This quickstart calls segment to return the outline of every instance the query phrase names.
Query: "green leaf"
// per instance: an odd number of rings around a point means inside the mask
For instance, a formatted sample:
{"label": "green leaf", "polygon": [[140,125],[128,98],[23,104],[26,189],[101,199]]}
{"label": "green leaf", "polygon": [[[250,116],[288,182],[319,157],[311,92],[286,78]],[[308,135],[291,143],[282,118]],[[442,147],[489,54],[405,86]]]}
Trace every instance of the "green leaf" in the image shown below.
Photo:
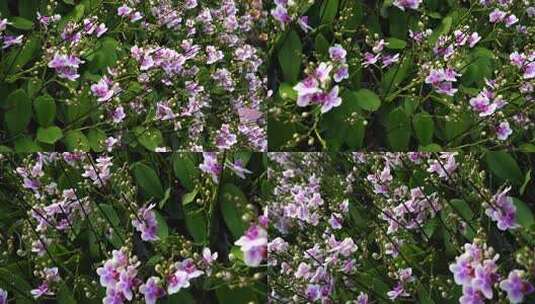
{"label": "green leaf", "polygon": [[291,83],[295,83],[297,80],[300,72],[301,66],[302,44],[300,39],[297,33],[292,29],[287,35],[285,40],[282,46],[278,52],[278,60],[285,80]]}
{"label": "green leaf", "polygon": [[466,68],[466,70],[460,72],[463,74],[461,79],[462,83],[467,87],[474,86],[478,88],[485,86],[485,79],[489,79],[492,78],[494,71],[496,67],[495,61],[495,57],[491,50],[481,47],[475,47],[471,52],[467,59],[470,64]]}
{"label": "green leaf", "polygon": [[87,152],[90,151],[90,146],[86,136],[80,131],[70,131],[65,134],[65,135],[63,139],[67,151],[83,151]]}
{"label": "green leaf", "polygon": [[207,221],[208,223],[207,217],[202,210],[195,210],[191,208],[185,208],[185,219],[186,227],[190,235],[191,235],[195,242],[204,243],[207,241],[208,237],[207,226]]}
{"label": "green leaf", "polygon": [[140,162],[136,162],[133,167],[136,182],[147,195],[156,198],[164,198],[164,192],[158,176],[154,170],[150,167]]}
{"label": "green leaf", "polygon": [[63,133],[61,129],[59,127],[55,126],[50,126],[52,127],[39,127],[37,131],[37,139],[41,142],[49,144],[53,144],[59,140],[63,137]]}
{"label": "green leaf", "polygon": [[279,91],[279,96],[283,99],[289,99],[294,101],[297,100],[297,93],[293,88],[293,86],[287,83],[281,83],[279,86],[278,93]]}
{"label": "green leaf", "polygon": [[411,130],[410,125],[410,120],[401,108],[397,108],[389,113],[386,124],[387,136],[387,140],[390,146],[393,151],[406,151],[408,148],[410,137]]}
{"label": "green leaf", "polygon": [[323,55],[328,55],[328,52],[330,45],[326,38],[320,33],[318,33],[315,39],[315,47],[317,52]]}
{"label": "green leaf", "polygon": [[[0,70],[4,73],[11,74],[19,70],[23,67],[30,61],[35,58],[41,47],[41,39],[38,34],[34,34],[26,40],[21,49],[17,48],[13,48],[5,57],[5,61],[2,61],[2,66],[0,66]],[[10,78],[8,76],[8,81]],[[11,79],[13,81],[16,79]]]}
{"label": "green leaf", "polygon": [[407,43],[406,41],[393,37],[391,37],[386,39],[387,45],[386,43],[386,48],[391,49],[403,49],[406,47]]}
{"label": "green leaf", "polygon": [[530,182],[531,180],[531,175],[532,169],[529,169],[525,176],[524,181],[519,191],[520,195],[523,195],[525,191],[527,186]]}
{"label": "green leaf", "polygon": [[445,34],[449,32],[451,28],[453,20],[451,16],[448,16],[443,19],[439,28],[434,30],[433,33],[429,38],[429,44],[434,45],[440,36]]}
{"label": "green leaf", "polygon": [[32,29],[33,25],[33,22],[27,19],[20,17],[12,17],[10,21],[12,24],[12,26],[18,29],[24,30],[28,30]]}
{"label": "green leaf", "polygon": [[381,104],[381,100],[379,99],[378,95],[374,93],[374,92],[367,89],[362,89],[354,93],[354,96],[356,100],[357,105],[361,108],[365,110],[373,112],[378,110]]}
{"label": "green leaf", "polygon": [[171,192],[171,188],[167,188],[164,194],[164,196],[160,201],[158,204],[158,208],[162,209],[165,205],[168,200],[169,200]]}
{"label": "green leaf", "polygon": [[154,211],[156,218],[158,227],[157,230],[157,234],[159,239],[162,240],[167,238],[169,234],[169,228],[164,217],[157,211]]}
{"label": "green leaf", "polygon": [[358,119],[356,123],[353,125],[349,126],[347,131],[345,135],[345,142],[349,147],[352,151],[358,150],[362,148],[364,141],[365,136],[366,126],[363,119]]}
{"label": "green leaf", "polygon": [[520,146],[520,150],[521,152],[525,152],[534,153],[535,151],[535,145],[533,144],[523,144],[521,145]]}
{"label": "green leaf", "polygon": [[231,232],[234,238],[237,239],[242,236],[244,232],[247,228],[247,224],[242,221],[242,216],[244,213],[245,207],[248,203],[246,198],[242,191],[236,186],[232,184],[228,183],[222,186],[220,192],[219,202],[224,222]]}
{"label": "green leaf", "polygon": [[25,130],[31,119],[32,113],[32,104],[30,99],[27,95],[24,90],[18,89],[10,94],[7,98],[7,102],[9,109],[5,114],[5,122],[8,129],[12,134],[17,134],[22,132]]}
{"label": "green leaf", "polygon": [[105,147],[106,133],[102,130],[99,128],[91,128],[88,132],[87,136],[91,149],[96,152],[100,152],[104,151]]}
{"label": "green leaf", "polygon": [[529,230],[531,230],[535,224],[535,219],[533,214],[530,208],[526,203],[519,199],[513,197],[513,202],[516,208],[516,211],[517,221],[520,225]]}
{"label": "green leaf", "polygon": [[173,168],[175,175],[180,181],[181,185],[189,191],[193,190],[198,182],[198,179],[200,175],[200,171],[193,161],[188,155],[187,153],[175,153],[172,158],[173,164]]}
{"label": "green leaf", "polygon": [[255,293],[252,289],[248,288],[233,288],[231,289],[226,285],[216,289],[216,296],[220,303],[234,303],[238,304],[238,303],[242,304],[249,303],[259,303]]}
{"label": "green leaf", "polygon": [[460,199],[451,199],[450,203],[454,212],[459,214],[463,220],[467,221],[471,221],[473,218],[474,214],[469,205],[464,200]]}
{"label": "green leaf", "polygon": [[516,161],[508,152],[504,151],[488,151],[486,154],[486,161],[489,168],[492,173],[503,181],[507,181],[514,184],[514,185],[521,186],[524,179],[522,172]]}
{"label": "green leaf", "polygon": [[397,8],[389,8],[389,14],[388,18],[389,22],[389,30],[390,36],[395,37],[401,39],[406,39],[408,32],[408,27],[409,15],[402,11]]}
{"label": "green leaf", "polygon": [[28,0],[18,0],[18,9],[20,16],[21,16],[27,19],[32,19],[36,17],[36,12],[38,11],[40,2],[42,1]]}
{"label": "green leaf", "polygon": [[149,151],[155,151],[156,148],[163,146],[163,137],[160,130],[150,127],[150,128],[139,126],[133,129],[139,143]]}
{"label": "green leaf", "polygon": [[72,291],[72,289],[64,282],[62,282],[58,291],[56,300],[58,304],[76,304],[77,302],[74,297]]}
{"label": "green leaf", "polygon": [[196,189],[192,191],[185,194],[184,195],[182,199],[182,205],[185,206],[186,206],[193,202],[196,197],[198,193],[198,190]]}
{"label": "green leaf", "polygon": [[14,147],[16,152],[38,152],[43,151],[41,147],[29,137],[27,136],[21,136],[16,139],[14,143]]}
{"label": "green leaf", "polygon": [[158,301],[158,303],[163,302],[161,303],[172,304],[178,304],[176,303],[185,304],[195,304],[196,302],[194,297],[188,291],[183,289],[178,292],[178,293],[168,296],[164,299]]}
{"label": "green leaf", "polygon": [[120,225],[120,220],[118,215],[113,206],[109,204],[104,203],[100,203],[102,204],[99,204],[100,208],[107,218],[107,220],[109,220],[114,227],[118,227],[119,223]]}
{"label": "green leaf", "polygon": [[383,78],[381,82],[381,87],[383,90],[385,96],[388,96],[387,101],[392,101],[394,96],[389,96],[390,92],[395,92],[397,87],[406,79],[410,71],[414,68],[414,64],[411,56],[409,55],[398,64],[388,69]]}
{"label": "green leaf", "polygon": [[331,24],[334,20],[337,14],[338,8],[338,0],[325,0],[327,1],[323,1],[323,5],[321,11],[322,18],[321,19],[321,23],[324,24]]}
{"label": "green leaf", "polygon": [[434,132],[434,122],[430,114],[426,112],[420,112],[413,117],[413,125],[415,132],[417,138],[422,145],[428,145],[432,143],[433,136]]}
{"label": "green leaf", "polygon": [[35,79],[28,80],[27,83],[27,90],[26,88],[27,93],[30,98],[34,98],[37,93],[42,89],[43,85],[43,80],[42,80],[38,78],[33,78]]}
{"label": "green leaf", "polygon": [[43,95],[36,98],[34,102],[34,108],[36,116],[36,119],[39,124],[44,127],[50,126],[53,122],[55,118],[56,114],[56,105],[53,98],[49,95]]}
{"label": "green leaf", "polygon": [[63,17],[62,17],[60,21],[58,21],[58,27],[59,29],[63,29],[68,22],[71,21],[75,23],[81,20],[84,15],[85,10],[85,6],[82,4],[78,4],[80,5],[77,5],[72,9],[70,13]]}
{"label": "green leaf", "polygon": [[435,303],[432,298],[428,291],[426,290],[426,286],[420,286],[418,289],[417,294],[418,292],[418,303],[425,304],[435,304]]}
{"label": "green leaf", "polygon": [[0,268],[0,276],[4,279],[0,281],[0,288],[7,290],[16,298],[16,303],[19,303],[19,300],[22,303],[35,303],[31,296],[30,291],[32,288],[30,284],[17,272],[19,271],[14,271],[6,266],[7,267]]}

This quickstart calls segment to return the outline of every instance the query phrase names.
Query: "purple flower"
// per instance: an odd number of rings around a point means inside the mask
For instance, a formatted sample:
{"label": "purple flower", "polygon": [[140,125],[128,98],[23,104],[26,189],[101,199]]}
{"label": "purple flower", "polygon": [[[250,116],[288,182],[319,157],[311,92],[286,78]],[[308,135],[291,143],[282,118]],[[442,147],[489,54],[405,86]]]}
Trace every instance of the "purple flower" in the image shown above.
{"label": "purple flower", "polygon": [[101,23],[97,28],[95,33],[97,37],[101,37],[105,32],[107,32],[108,29],[104,23]]}
{"label": "purple flower", "polygon": [[479,95],[475,97],[470,100],[470,104],[475,112],[479,113],[479,116],[482,117],[493,115],[497,108],[497,105],[494,103],[490,103],[489,94],[487,94],[487,91],[482,91]]}
{"label": "purple flower", "polygon": [[320,92],[322,91],[318,86],[318,82],[315,77],[309,76],[292,88],[297,92],[298,96],[297,101],[297,105],[300,107],[304,107],[309,105],[311,101],[313,94]]}
{"label": "purple flower", "polygon": [[10,24],[12,23],[8,22],[7,18],[3,19],[0,19],[0,32],[4,31],[9,23]]}
{"label": "purple flower", "polygon": [[78,73],[77,75],[77,70],[80,64],[85,62],[75,56],[69,55],[61,55],[56,53],[53,58],[48,64],[48,67],[55,69],[59,77],[73,81],[80,77]]}
{"label": "purple flower", "polygon": [[121,292],[128,301],[132,300],[133,296],[133,291],[132,291],[137,284],[137,270],[135,266],[129,266],[121,272],[120,271],[119,280],[115,286],[119,292]]}
{"label": "purple flower", "polygon": [[345,62],[345,60],[347,53],[345,49],[339,44],[335,44],[334,46],[329,48],[329,53],[331,60],[339,62]]}
{"label": "purple flower", "polygon": [[126,116],[124,109],[122,106],[118,106],[115,110],[113,110],[111,115],[112,117],[112,121],[117,124],[118,123],[122,122]]}
{"label": "purple flower", "polygon": [[288,14],[287,10],[284,6],[280,5],[277,5],[276,8],[271,11],[271,14],[274,18],[276,20],[280,23],[282,28],[286,27],[285,26],[285,24],[289,23],[291,20],[290,16]]}
{"label": "purple flower", "polygon": [[335,86],[329,93],[323,93],[319,99],[320,104],[322,105],[321,109],[321,113],[325,113],[329,112],[332,108],[340,106],[342,102],[342,100],[338,95],[339,91],[339,87]]}
{"label": "purple flower", "polygon": [[224,150],[229,149],[235,144],[237,143],[237,136],[233,133],[230,130],[230,126],[227,124],[223,124],[220,128],[220,129],[215,139],[215,143],[218,149]]}
{"label": "purple flower", "polygon": [[516,212],[516,208],[511,197],[506,195],[512,187],[507,187],[493,196],[492,200],[492,204],[486,208],[485,212],[492,220],[497,222],[497,228],[503,231],[516,228],[519,226],[517,222]]}
{"label": "purple flower", "polygon": [[513,14],[507,16],[504,20],[506,27],[510,27],[518,22],[518,18]]}
{"label": "purple flower", "polygon": [[349,77],[349,73],[348,66],[346,65],[342,65],[341,67],[336,70],[335,70],[333,78],[334,78],[335,82],[339,83],[340,82],[345,79],[348,79]]}
{"label": "purple flower", "polygon": [[382,67],[385,68],[399,61],[399,54],[394,54],[396,55],[385,55],[382,60],[383,63]]}
{"label": "purple flower", "polygon": [[115,93],[119,91],[120,90],[117,84],[116,84],[106,76],[103,76],[100,81],[96,84],[91,85],[91,90],[94,96],[98,97],[97,101],[101,102],[106,101],[107,101],[113,97]]}
{"label": "purple flower", "polygon": [[388,295],[389,299],[393,301],[400,297],[406,297],[411,296],[405,290],[403,285],[402,284],[398,282],[396,286],[391,290],[387,292],[387,297]]}
{"label": "purple flower", "polygon": [[497,267],[492,260],[487,260],[485,265],[477,265],[475,269],[475,276],[471,283],[474,290],[478,290],[488,299],[493,299],[493,292],[492,288],[494,283],[496,279],[496,271]]}
{"label": "purple flower", "polygon": [[2,49],[5,49],[9,47],[14,45],[18,45],[22,44],[22,41],[23,35],[16,36],[10,35],[5,35],[4,38]]}
{"label": "purple flower", "polygon": [[96,271],[100,278],[100,283],[102,287],[114,287],[117,282],[119,278],[119,273],[116,268],[116,266],[111,260],[107,260],[102,267],[98,267]]}
{"label": "purple flower", "polygon": [[404,11],[408,8],[415,10],[418,9],[419,5],[421,4],[422,0],[396,0],[392,3],[400,9]]}
{"label": "purple flower", "polygon": [[456,77],[460,76],[462,75],[451,69],[443,69],[431,70],[429,74],[425,79],[425,83],[430,84],[434,87],[437,93],[445,94],[451,96],[453,96],[458,90],[453,88],[453,83],[451,82],[456,82]]}
{"label": "purple flower", "polygon": [[210,248],[205,247],[202,252],[203,260],[206,264],[207,265],[211,265],[216,261],[218,257],[218,253],[216,252],[215,251],[212,255]]}
{"label": "purple flower", "polygon": [[524,68],[524,72],[523,77],[525,79],[530,79],[535,78],[535,62],[531,62]]}
{"label": "purple flower", "polygon": [[330,64],[323,62],[321,62],[318,67],[314,70],[314,72],[313,76],[323,84],[330,78],[329,75],[333,68],[334,67]]}
{"label": "purple flower", "polygon": [[187,272],[182,270],[177,270],[168,280],[168,284],[167,293],[170,295],[174,294],[178,292],[182,289],[184,288],[188,288],[190,286],[189,277]]}
{"label": "purple flower", "polygon": [[[441,178],[448,178],[448,175],[451,175],[457,168],[457,164],[455,159],[456,153],[442,153],[440,157],[441,158],[440,162],[436,160],[429,160],[429,166],[427,172],[433,173],[437,173]],[[443,161],[446,160],[446,163]]]}
{"label": "purple flower", "polygon": [[360,292],[359,296],[357,298],[357,303],[355,304],[366,304],[370,303],[367,301],[369,301],[368,296],[366,293],[362,292]]}
{"label": "purple flower", "polygon": [[470,284],[474,270],[472,266],[470,257],[464,255],[460,255],[462,256],[457,257],[456,262],[450,265],[449,270],[454,274],[454,280],[456,284],[465,286]]}
{"label": "purple flower", "polygon": [[146,283],[140,285],[139,290],[144,296],[146,304],[155,304],[158,299],[159,298],[164,296],[164,290],[160,285],[160,279],[157,277],[152,276],[148,279]]}
{"label": "purple flower", "polygon": [[298,18],[297,22],[301,29],[306,33],[308,33],[309,30],[312,30],[312,27],[308,25],[309,19],[309,17],[307,16],[302,16]]}
{"label": "purple flower", "polygon": [[224,58],[224,55],[222,51],[216,49],[216,47],[210,45],[206,47],[207,59],[206,63],[209,64],[209,65],[221,60]]}
{"label": "purple flower", "polygon": [[343,241],[338,243],[329,250],[329,252],[333,252],[337,254],[339,254],[345,257],[347,257],[356,252],[358,248],[356,244],[354,242],[352,238],[348,237],[343,240]]}
{"label": "purple flower", "polygon": [[469,36],[467,41],[469,45],[470,48],[473,48],[481,39],[481,37],[476,31]]}
{"label": "purple flower", "polygon": [[506,13],[498,9],[496,9],[490,13],[489,16],[489,20],[491,23],[495,23],[502,22],[504,19],[506,15]]}
{"label": "purple flower", "polygon": [[32,289],[30,292],[34,298],[35,299],[36,299],[44,295],[51,295],[55,294],[49,289],[48,283],[44,282],[36,289]]}
{"label": "purple flower", "polygon": [[235,242],[235,245],[240,246],[240,250],[244,253],[244,260],[245,264],[251,267],[255,267],[259,266],[262,261],[266,256],[267,252],[267,231],[259,225],[253,224],[249,228],[242,237]]}
{"label": "purple flower", "polygon": [[122,292],[114,288],[107,288],[106,292],[106,296],[103,300],[103,304],[123,304],[125,299]]}
{"label": "purple flower", "polygon": [[1,288],[0,289],[0,304],[7,304],[8,295],[7,291]]}
{"label": "purple flower", "polygon": [[225,165],[238,176],[243,179],[245,179],[245,174],[252,174],[252,171],[249,170],[244,167],[241,160],[237,159],[234,163],[227,162]]}
{"label": "purple flower", "polygon": [[222,170],[222,166],[218,163],[217,157],[217,153],[213,152],[203,152],[203,163],[199,165],[199,169],[204,172],[211,175],[214,183],[218,183],[219,178],[219,174],[220,176]]}
{"label": "purple flower", "polygon": [[154,241],[159,239],[157,235],[157,230],[158,226],[155,212],[151,210],[155,207],[155,204],[151,204],[147,207],[141,208],[138,213],[138,216],[132,220],[132,224],[138,232],[141,232],[141,239],[145,241]]}
{"label": "purple flower", "polygon": [[501,122],[500,123],[496,128],[496,132],[497,136],[498,139],[503,141],[508,139],[507,138],[513,133],[512,129],[511,129],[508,121],[505,120]]}
{"label": "purple flower", "polygon": [[320,286],[315,284],[309,284],[306,289],[305,294],[308,300],[313,302],[319,300],[321,296]]}
{"label": "purple flower", "polygon": [[518,67],[518,68],[522,68],[527,58],[526,58],[525,54],[521,53],[519,53],[515,51],[516,52],[511,53],[509,57],[512,64]]}
{"label": "purple flower", "polygon": [[507,279],[501,281],[499,285],[501,289],[507,293],[507,297],[511,303],[521,303],[524,296],[530,294],[535,291],[535,289],[533,285],[527,281],[522,279],[524,272],[520,270],[512,270],[509,274]]}
{"label": "purple flower", "polygon": [[367,67],[374,64],[379,60],[380,56],[380,54],[375,55],[369,52],[366,52],[364,55],[362,66]]}
{"label": "purple flower", "polygon": [[[37,12],[37,19],[40,24],[46,28],[49,25],[53,22],[55,22],[61,19],[61,15],[57,14],[53,16],[44,16],[39,13],[41,12]],[[0,29],[1,31],[1,27],[0,25]]]}
{"label": "purple flower", "polygon": [[463,289],[463,294],[459,299],[459,303],[462,304],[484,304],[483,298],[479,292],[477,290],[470,286],[464,286]]}
{"label": "purple flower", "polygon": [[117,11],[118,16],[122,16],[121,17],[129,15],[132,11],[132,8],[129,7],[125,5],[120,6]]}

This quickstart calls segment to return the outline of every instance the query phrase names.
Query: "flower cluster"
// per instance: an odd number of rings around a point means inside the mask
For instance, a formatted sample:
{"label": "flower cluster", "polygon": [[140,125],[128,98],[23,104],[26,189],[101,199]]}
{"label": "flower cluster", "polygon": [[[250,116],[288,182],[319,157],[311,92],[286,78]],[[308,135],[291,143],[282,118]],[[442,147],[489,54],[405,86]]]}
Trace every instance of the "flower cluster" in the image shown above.
{"label": "flower cluster", "polygon": [[73,55],[68,55],[56,53],[50,62],[48,63],[48,67],[54,69],[60,78],[69,79],[67,80],[73,81],[79,78],[78,69],[80,65],[85,62],[77,57]]}
{"label": "flower cluster", "polygon": [[[403,302],[413,299],[420,303],[426,300],[479,304],[494,302],[529,303],[533,291],[531,265],[528,256],[533,252],[530,245],[519,238],[519,244],[507,243],[509,234],[523,229],[517,221],[517,209],[508,193],[514,188],[508,187],[489,197],[491,183],[486,180],[476,156],[457,153],[269,153],[270,158],[273,163],[270,176],[273,192],[268,204],[270,223],[269,229],[268,258],[272,302],[307,303],[344,303]],[[465,186],[474,187],[477,198],[467,202],[457,196],[464,197]],[[489,226],[487,219],[474,217],[476,211],[498,222],[498,229]],[[515,248],[493,249],[488,243],[499,244],[503,242]],[[490,202],[481,204],[481,200]]]}
{"label": "flower cluster", "polygon": [[267,232],[264,227],[254,224],[249,227],[249,228],[243,236],[234,243],[239,246],[244,255],[244,261],[248,266],[255,267],[259,266],[262,261],[266,258],[267,252],[267,248],[268,236]]}
{"label": "flower cluster", "polygon": [[158,240],[157,231],[158,226],[155,213],[151,210],[155,207],[155,204],[151,204],[146,207],[140,208],[136,217],[132,220],[132,224],[137,231],[141,233],[141,239],[145,241],[153,241]]}
{"label": "flower cluster", "polygon": [[339,96],[339,86],[335,84],[332,88],[331,81],[338,83],[349,77],[348,66],[346,63],[346,50],[340,44],[329,48],[330,62],[322,62],[302,81],[297,84],[294,88],[298,95],[296,104],[300,107],[306,107],[310,105],[317,105],[321,106],[321,113],[329,112],[332,109],[341,105],[342,100]]}
{"label": "flower cluster", "polygon": [[394,55],[387,54],[383,55],[384,48],[390,43],[384,41],[384,39],[380,39],[380,40],[374,43],[372,47],[372,53],[368,52],[364,53],[363,58],[363,62],[362,64],[365,68],[371,65],[375,65],[379,62],[382,61],[381,67],[384,68],[388,67],[395,63],[399,61],[399,53]]}
{"label": "flower cluster", "polygon": [[462,76],[454,70],[449,68],[445,69],[435,69],[431,70],[425,80],[426,84],[431,84],[437,93],[441,94],[445,94],[450,96],[454,96],[458,89],[453,87],[453,82],[457,82],[457,77]]}

